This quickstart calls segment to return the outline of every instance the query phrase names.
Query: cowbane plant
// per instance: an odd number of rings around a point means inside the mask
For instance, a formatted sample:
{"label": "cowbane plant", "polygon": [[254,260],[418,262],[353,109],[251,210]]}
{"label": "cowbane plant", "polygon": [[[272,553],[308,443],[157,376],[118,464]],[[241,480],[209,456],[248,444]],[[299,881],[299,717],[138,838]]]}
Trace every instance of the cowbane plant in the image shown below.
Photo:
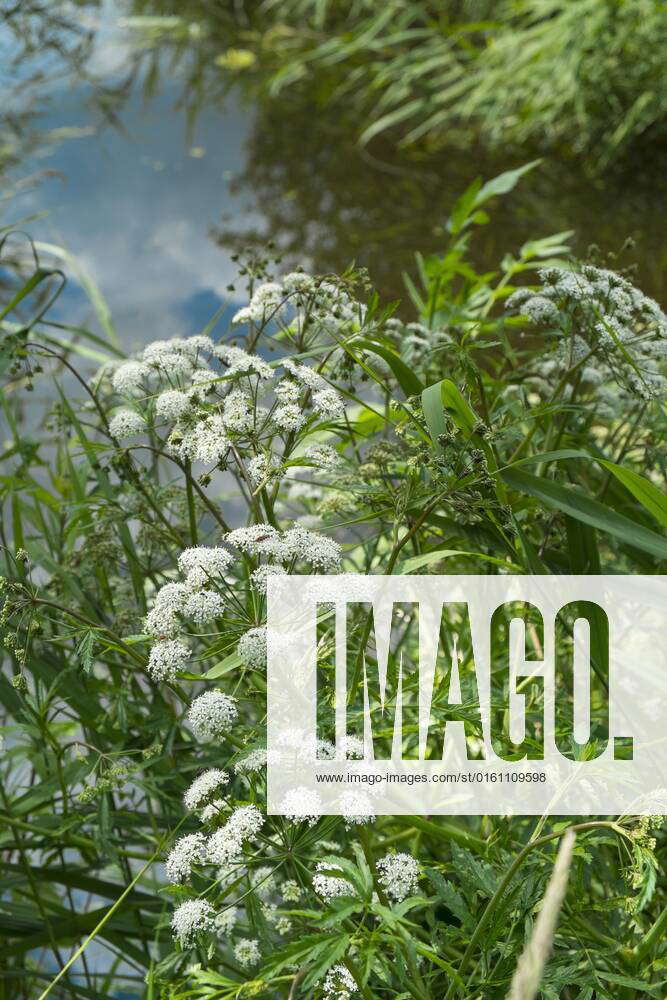
{"label": "cowbane plant", "polygon": [[[495,275],[476,273],[467,248],[486,201],[519,179],[518,172],[467,192],[453,211],[448,251],[424,262],[401,310],[380,304],[362,272],[316,277],[297,270],[282,275],[257,259],[247,264],[248,293],[228,328],[152,341],[129,359],[114,348],[80,393],[59,396],[51,417],[52,478],[43,485],[30,464],[37,453],[15,432],[14,502],[5,535],[2,626],[7,674],[0,687],[10,738],[2,756],[9,861],[6,906],[15,928],[7,959],[18,977],[37,948],[50,947],[49,971],[67,966],[71,908],[111,965],[122,957],[137,997],[147,988],[170,999],[239,997],[432,1000],[506,995],[531,935],[562,835],[572,827],[578,835],[569,870],[560,880],[560,918],[540,923],[538,972],[544,998],[602,997],[660,992],[665,899],[657,862],[664,844],[660,817],[591,818],[383,816],[371,788],[343,788],[336,815],[322,815],[320,796],[300,786],[290,790],[277,817],[266,814],[267,589],[273,576],[311,574],[661,572],[667,553],[662,527],[665,316],[626,276],[571,257],[561,235],[531,242],[506,258]],[[336,754],[324,699],[320,732],[288,731],[270,753],[307,764]],[[50,351],[55,332],[39,321],[28,339],[13,332],[13,385],[35,376],[31,365]],[[53,988],[68,996],[99,994],[95,970],[77,958]],[[318,622],[318,659],[325,685],[332,681],[333,618]],[[341,751],[350,762],[364,758],[366,749],[353,704]],[[377,658],[363,615],[350,621],[350,643]],[[406,616],[400,649],[416,657],[418,634]],[[392,736],[379,727],[378,746],[388,751]],[[642,528],[625,538],[619,524]],[[406,682],[406,706],[418,693]],[[80,904],[71,887],[91,894]],[[578,520],[581,496],[591,502]]]}

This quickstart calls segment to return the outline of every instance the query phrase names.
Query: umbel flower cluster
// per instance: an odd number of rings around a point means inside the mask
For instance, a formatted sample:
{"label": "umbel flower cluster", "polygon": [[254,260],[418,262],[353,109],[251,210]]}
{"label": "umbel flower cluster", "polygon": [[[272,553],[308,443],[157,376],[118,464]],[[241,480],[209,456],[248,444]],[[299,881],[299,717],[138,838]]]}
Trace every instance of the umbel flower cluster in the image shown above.
{"label": "umbel flower cluster", "polygon": [[570,384],[562,387],[566,395],[572,392],[573,370],[584,387],[608,407],[616,400],[618,411],[623,402],[639,396],[647,400],[664,397],[667,392],[667,380],[660,368],[667,359],[667,317],[655,301],[646,296],[629,281],[613,271],[591,265],[583,265],[580,269],[549,267],[539,270],[540,290],[519,289],[508,298],[507,306],[528,316],[536,326],[554,335],[555,342],[551,354],[539,365],[537,378],[532,380],[532,387],[546,396],[567,375]]}
{"label": "umbel flower cluster", "polygon": [[[364,984],[355,962],[355,945],[335,951],[335,929],[349,911],[351,927],[382,928],[391,906],[397,921],[419,903],[420,882],[429,872],[419,859],[389,843],[374,854],[360,849],[374,831],[373,798],[357,789],[342,792],[338,821],[322,816],[319,795],[300,786],[287,793],[280,818],[265,816],[264,674],[267,654],[266,595],[271,576],[341,571],[354,538],[362,537],[372,555],[365,568],[347,557],[351,570],[384,572],[389,550],[369,529],[377,514],[391,521],[390,535],[408,512],[412,519],[428,508],[422,483],[432,475],[452,507],[438,508],[441,524],[481,523],[492,482],[483,452],[474,449],[448,462],[455,445],[450,428],[441,437],[442,455],[434,459],[425,445],[423,414],[411,398],[392,406],[389,395],[398,396],[394,369],[362,347],[358,356],[377,373],[382,390],[364,387],[350,403],[342,386],[354,381],[346,346],[363,336],[366,313],[344,283],[295,273],[258,285],[232,322],[244,335],[243,346],[206,335],[154,341],[131,360],[104,366],[94,386],[112,414],[106,428],[122,471],[127,457],[143,452],[187,485],[184,543],[147,586],[143,634],[147,642],[146,671],[152,686],[181,701],[188,751],[183,833],[172,845],[164,864],[174,909],[170,928],[186,962],[220,953],[237,978],[260,977],[263,962],[307,930],[313,914],[328,916],[320,933],[325,945],[332,940],[332,957],[302,994],[330,1000],[350,1000]],[[614,273],[586,266],[577,271],[548,266],[540,272],[541,289],[515,291],[508,304],[553,337],[553,351],[528,371],[527,384],[543,397],[578,392],[583,385],[598,394],[662,396],[667,384],[660,368],[667,348],[667,319],[657,306]],[[453,358],[459,345],[444,322],[406,324],[393,317],[384,321],[385,344],[393,344],[403,363],[426,377],[442,353]],[[273,752],[324,759],[335,754],[332,742],[294,731]],[[366,445],[363,418],[374,428],[384,408],[390,428],[386,439]],[[363,758],[365,747],[359,736],[348,735],[342,747],[348,759]],[[473,477],[487,493],[467,491],[458,497],[450,485],[458,476],[468,484]],[[439,890],[468,920],[466,904],[446,882]],[[351,535],[361,503],[368,505],[359,536]],[[413,429],[418,444],[393,480],[397,463],[410,449]],[[299,980],[299,959],[287,957],[283,966]],[[404,957],[411,977],[420,971],[408,950]],[[267,344],[282,353],[271,360]],[[488,544],[481,528],[476,545]]]}

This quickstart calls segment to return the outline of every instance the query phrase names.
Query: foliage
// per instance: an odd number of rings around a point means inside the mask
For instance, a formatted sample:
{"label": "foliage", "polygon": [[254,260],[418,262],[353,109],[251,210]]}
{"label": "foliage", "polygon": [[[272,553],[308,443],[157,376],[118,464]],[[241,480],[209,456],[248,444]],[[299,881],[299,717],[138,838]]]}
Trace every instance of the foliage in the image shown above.
{"label": "foliage", "polygon": [[[294,818],[264,816],[266,575],[315,571],[529,573],[661,572],[665,561],[664,353],[667,319],[626,277],[570,257],[565,233],[530,241],[488,273],[475,269],[471,245],[495,198],[511,190],[530,166],[469,187],[451,211],[446,249],[418,261],[418,278],[407,285],[415,319],[407,323],[374,294],[363,271],[315,279],[299,271],[276,278],[268,256],[240,262],[249,298],[221,337],[216,316],[199,337],[154,342],[129,361],[118,350],[106,303],[91,289],[104,335],[55,323],[30,297],[61,274],[45,264],[1,309],[7,438],[3,459],[4,661],[0,692],[4,716],[2,922],[6,996],[58,996],[237,997],[504,997],[552,874],[556,845],[569,828],[577,832],[567,890],[541,987],[542,998],[660,996],[664,991],[665,892],[657,861],[665,843],[658,818],[554,819],[370,817],[368,804],[356,802],[345,817],[317,817],[316,803],[295,802]],[[55,398],[46,425],[31,430],[16,419],[17,403],[46,367],[54,377]]]}
{"label": "foliage", "polygon": [[202,0],[186,5],[137,0],[133,25],[148,32],[147,45],[170,42],[190,61],[190,93],[219,86],[220,72],[249,80],[275,97],[294,86],[315,93],[321,105],[332,103],[340,109],[354,108],[364,143],[388,129],[404,143],[469,144],[471,134],[494,146],[541,149],[581,156],[597,171],[631,152],[640,141],[659,141],[666,131],[667,83],[661,54],[666,30],[663,6],[650,0],[516,0],[434,3],[427,0],[376,2],[361,0],[346,3],[294,0],[225,7]]}

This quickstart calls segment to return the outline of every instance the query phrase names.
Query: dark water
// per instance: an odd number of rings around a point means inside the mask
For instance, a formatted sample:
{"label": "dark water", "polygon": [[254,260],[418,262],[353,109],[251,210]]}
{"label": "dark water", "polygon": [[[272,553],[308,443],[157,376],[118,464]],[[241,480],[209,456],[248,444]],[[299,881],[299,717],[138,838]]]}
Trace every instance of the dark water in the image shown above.
{"label": "dark water", "polygon": [[[204,102],[191,134],[178,104],[184,84],[176,72],[163,72],[157,95],[147,101],[135,92],[118,113],[115,125],[102,124],[89,107],[90,86],[82,82],[64,82],[51,98],[41,126],[90,129],[78,139],[65,139],[46,156],[29,159],[14,176],[47,169],[51,176],[4,205],[3,222],[27,212],[48,210],[48,217],[30,225],[31,234],[75,253],[98,283],[110,305],[124,346],[198,329],[221,303],[240,296],[225,290],[236,270],[230,256],[237,248],[274,239],[292,263],[298,262],[317,271],[341,270],[353,262],[367,266],[383,297],[405,298],[403,271],[414,271],[414,251],[437,252],[446,244],[444,225],[454,200],[478,173],[488,178],[529,158],[507,153],[490,156],[477,149],[442,150],[429,156],[398,154],[389,142],[362,151],[355,141],[357,123],[324,111],[304,98],[263,105],[245,105],[238,90],[213,106]],[[606,252],[617,251],[628,235],[637,242],[632,258],[639,262],[638,281],[644,289],[667,305],[666,154],[637,157],[638,164],[603,180],[587,179],[577,163],[543,162],[513,193],[492,207],[492,221],[478,232],[473,248],[480,265],[492,269],[506,252],[516,252],[524,240],[574,228],[573,244],[581,255],[594,242]],[[110,75],[123,56],[124,34],[113,27],[117,9],[107,4],[95,58],[98,70],[108,62]],[[93,321],[83,293],[73,281],[61,306],[71,322]]]}

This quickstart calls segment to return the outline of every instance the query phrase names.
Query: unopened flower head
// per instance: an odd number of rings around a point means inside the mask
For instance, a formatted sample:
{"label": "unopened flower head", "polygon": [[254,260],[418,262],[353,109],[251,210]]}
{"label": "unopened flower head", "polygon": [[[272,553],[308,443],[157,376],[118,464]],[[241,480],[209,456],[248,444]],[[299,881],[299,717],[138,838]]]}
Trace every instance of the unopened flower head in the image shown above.
{"label": "unopened flower head", "polygon": [[286,902],[298,902],[302,896],[302,892],[301,888],[295,880],[287,880],[281,886],[281,890],[282,899]]}
{"label": "unopened flower head", "polygon": [[197,697],[192,703],[187,715],[188,721],[198,739],[209,739],[222,737],[230,731],[238,716],[238,711],[236,699],[220,691],[207,691]]}
{"label": "unopened flower head", "polygon": [[174,912],[171,925],[175,937],[183,947],[192,945],[200,934],[212,931],[215,926],[214,922],[215,912],[211,904],[202,899],[192,899],[181,903]]}
{"label": "unopened flower head", "polygon": [[190,877],[193,865],[203,862],[205,855],[205,838],[202,833],[198,832],[179,838],[166,859],[165,866],[167,877],[171,882],[178,883],[185,881]]}
{"label": "unopened flower head", "polygon": [[219,769],[209,769],[194,780],[184,795],[184,802],[187,809],[193,811],[202,807],[208,803],[214,795],[220,791],[230,781],[227,773]]}
{"label": "unopened flower head", "polygon": [[377,862],[376,866],[379,874],[379,882],[384,888],[387,895],[392,899],[399,902],[417,891],[417,882],[420,872],[419,863],[409,854],[403,853],[388,854]]}

